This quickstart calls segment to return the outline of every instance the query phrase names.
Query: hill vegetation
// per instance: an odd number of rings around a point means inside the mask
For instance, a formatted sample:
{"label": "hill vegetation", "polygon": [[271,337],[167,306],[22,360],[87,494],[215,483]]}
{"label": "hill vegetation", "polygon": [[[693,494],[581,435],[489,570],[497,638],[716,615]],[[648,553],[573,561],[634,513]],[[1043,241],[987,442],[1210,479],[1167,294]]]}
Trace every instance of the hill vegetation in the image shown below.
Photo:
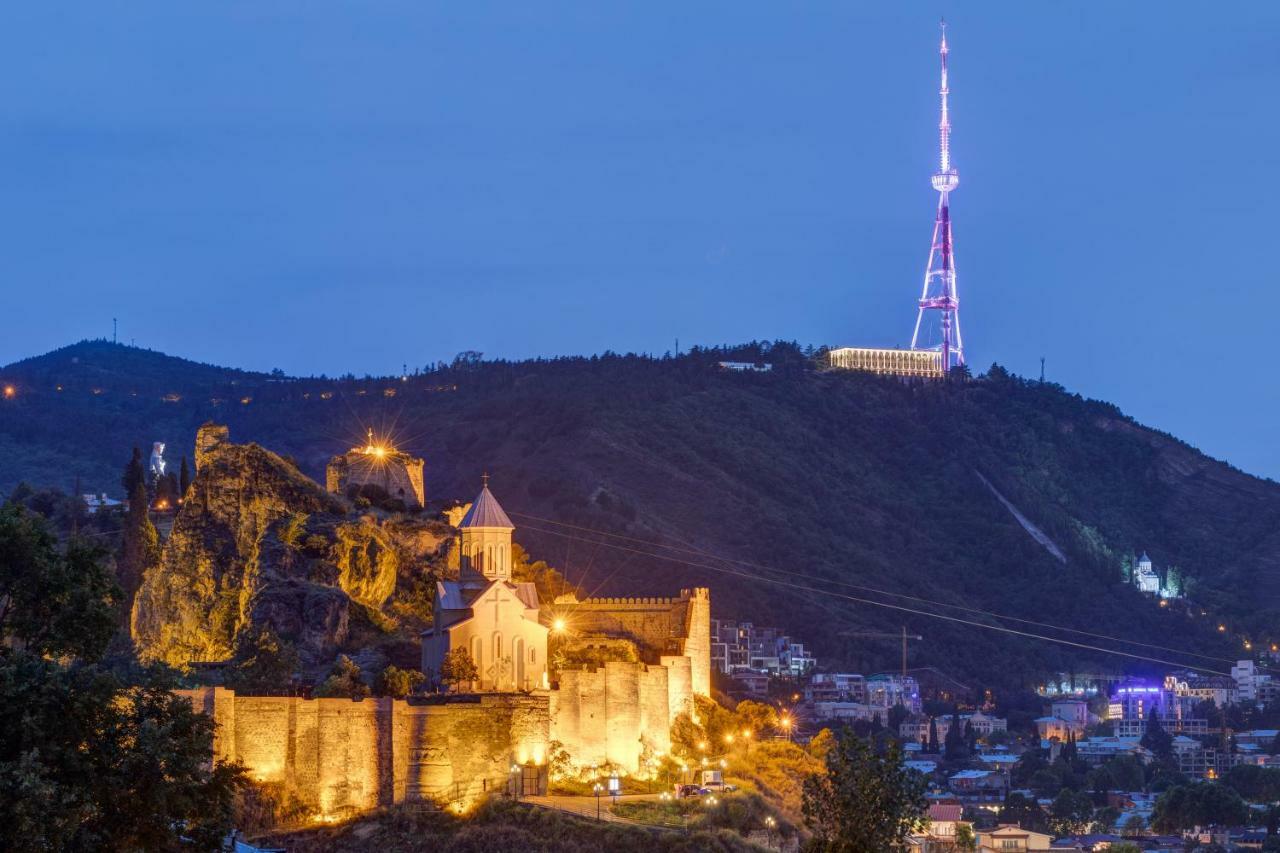
{"label": "hill vegetation", "polygon": [[[781,625],[811,644],[821,657],[865,670],[895,665],[895,644],[853,635],[906,625],[926,638],[912,654],[966,678],[972,687],[1039,683],[1046,675],[1144,665],[1084,648],[1045,643],[867,603],[872,601],[1223,670],[1248,641],[1256,647],[1273,642],[1280,591],[1280,485],[1249,476],[1127,418],[1117,407],[1009,375],[998,366],[969,381],[911,385],[872,375],[821,372],[794,344],[757,344],[661,358],[612,355],[514,363],[482,361],[474,354],[397,378],[294,378],[229,370],[101,342],[85,342],[0,369],[0,381],[16,391],[0,403],[0,490],[22,483],[120,496],[119,472],[133,447],[164,439],[172,461],[190,453],[197,427],[209,419],[228,424],[236,441],[254,441],[321,481],[326,459],[362,441],[367,426],[427,461],[428,514],[446,499],[469,498],[485,470],[530,554],[555,566],[590,594],[665,595],[694,584],[711,586],[715,616]],[[1123,565],[1143,550],[1184,577],[1190,599],[1162,607],[1123,580]],[[1199,659],[873,592],[869,588],[1210,655]],[[724,359],[772,365],[767,372],[722,370]],[[1052,542],[1062,559],[1029,535],[1010,506]]]}

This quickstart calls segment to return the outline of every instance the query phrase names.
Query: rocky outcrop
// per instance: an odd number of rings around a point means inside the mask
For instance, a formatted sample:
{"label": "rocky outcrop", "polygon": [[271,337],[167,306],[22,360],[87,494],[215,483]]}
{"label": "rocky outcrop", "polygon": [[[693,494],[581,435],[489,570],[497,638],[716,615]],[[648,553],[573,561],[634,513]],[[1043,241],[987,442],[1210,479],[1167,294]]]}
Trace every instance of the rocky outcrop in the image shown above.
{"label": "rocky outcrop", "polygon": [[[233,656],[238,635],[249,626],[269,626],[297,647],[305,662],[330,657],[348,641],[357,611],[378,612],[394,594],[407,560],[438,540],[422,530],[426,522],[402,522],[385,528],[373,515],[352,516],[345,501],[328,493],[279,456],[256,445],[238,445],[228,442],[225,427],[205,426],[197,440],[199,472],[175,521],[160,563],[144,577],[132,612],[132,632],[141,658],[179,665],[195,661],[221,661]],[[373,614],[365,623],[386,621]]]}

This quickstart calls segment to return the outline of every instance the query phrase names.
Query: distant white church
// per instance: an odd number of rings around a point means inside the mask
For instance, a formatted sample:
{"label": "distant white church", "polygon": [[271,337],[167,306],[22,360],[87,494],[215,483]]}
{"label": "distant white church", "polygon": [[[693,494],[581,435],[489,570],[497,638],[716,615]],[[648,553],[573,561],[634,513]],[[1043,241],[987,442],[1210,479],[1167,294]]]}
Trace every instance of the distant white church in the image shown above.
{"label": "distant white church", "polygon": [[1156,571],[1148,554],[1144,551],[1138,559],[1133,572],[1133,582],[1141,592],[1148,593],[1161,598],[1178,598],[1182,596],[1181,581],[1176,569],[1168,569],[1164,578]]}
{"label": "distant white church", "polygon": [[422,634],[422,671],[438,674],[446,654],[453,649],[466,649],[476,665],[480,677],[472,689],[486,691],[548,689],[547,653],[549,628],[539,622],[539,599],[535,584],[511,582],[513,524],[489,489],[486,476],[483,488],[460,523],[460,568],[458,581],[438,581],[433,602],[433,627]]}

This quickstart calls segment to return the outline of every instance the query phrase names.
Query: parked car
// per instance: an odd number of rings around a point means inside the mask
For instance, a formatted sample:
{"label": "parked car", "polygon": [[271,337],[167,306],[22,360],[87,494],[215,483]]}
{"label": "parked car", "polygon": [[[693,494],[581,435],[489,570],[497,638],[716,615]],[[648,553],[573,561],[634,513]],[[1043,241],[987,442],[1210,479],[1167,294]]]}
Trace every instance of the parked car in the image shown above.
{"label": "parked car", "polygon": [[692,784],[677,785],[676,795],[678,799],[701,796],[708,791]]}

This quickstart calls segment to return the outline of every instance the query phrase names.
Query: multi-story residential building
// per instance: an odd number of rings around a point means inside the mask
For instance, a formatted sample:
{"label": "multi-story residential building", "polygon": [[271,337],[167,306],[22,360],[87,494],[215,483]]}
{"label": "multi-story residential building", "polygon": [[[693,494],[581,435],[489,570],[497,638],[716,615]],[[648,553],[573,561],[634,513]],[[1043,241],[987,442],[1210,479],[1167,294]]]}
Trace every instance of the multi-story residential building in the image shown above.
{"label": "multi-story residential building", "polygon": [[1232,667],[1231,675],[1236,684],[1238,697],[1241,702],[1255,703],[1259,705],[1265,705],[1275,697],[1280,689],[1280,682],[1275,681],[1269,674],[1259,673],[1254,660],[1240,660]]}
{"label": "multi-story residential building", "polygon": [[918,683],[910,676],[878,674],[867,678],[865,684],[867,704],[888,709],[900,704],[913,714],[920,713],[922,705]]}
{"label": "multi-story residential building", "polygon": [[1151,753],[1141,745],[1139,738],[1129,737],[1093,737],[1078,741],[1076,745],[1076,751],[1079,758],[1089,764],[1098,765],[1112,758],[1123,755],[1131,755],[1144,763],[1149,763],[1152,757]]}
{"label": "multi-story residential building", "polygon": [[1254,730],[1235,732],[1236,744],[1241,747],[1252,746],[1264,752],[1270,751],[1280,733],[1279,729],[1258,729]]}
{"label": "multi-story residential building", "polygon": [[948,786],[951,792],[963,802],[977,803],[1003,800],[1009,788],[1006,774],[998,770],[963,770],[951,775],[948,779]]}
{"label": "multi-story residential building", "polygon": [[1177,696],[1186,698],[1195,702],[1210,700],[1219,708],[1236,703],[1240,697],[1239,688],[1235,679],[1229,676],[1208,676],[1193,674],[1168,675],[1165,680],[1165,689],[1174,692]]}
{"label": "multi-story residential building", "polygon": [[[967,736],[971,726],[976,736],[985,737],[997,731],[1007,731],[1007,720],[978,712],[960,715],[963,733]],[[899,737],[905,741],[926,742],[928,738],[931,718],[923,714],[914,714],[902,722],[899,727]],[[943,715],[931,719],[937,733],[939,745],[943,744],[952,725],[952,715]]]}
{"label": "multi-story residential building", "polygon": [[1172,741],[1174,756],[1178,763],[1179,772],[1191,778],[1219,778],[1233,767],[1242,762],[1242,756],[1227,750],[1207,746],[1195,739],[1180,735]]}
{"label": "multi-story residential building", "polygon": [[1197,699],[1193,695],[1179,692],[1179,688],[1166,679],[1166,687],[1158,687],[1137,683],[1129,683],[1118,688],[1111,699],[1108,711],[1108,719],[1112,723],[1115,735],[1120,738],[1141,738],[1146,732],[1152,717],[1158,718],[1162,727],[1171,733],[1192,735],[1207,733],[1208,725],[1206,720],[1191,717],[1191,708]]}
{"label": "multi-story residential building", "polygon": [[816,661],[803,645],[777,628],[757,626],[752,623],[712,619],[712,666],[727,674],[742,668],[779,675],[802,676],[816,667]]}
{"label": "multi-story residential building", "polygon": [[1083,699],[1065,698],[1052,701],[1049,714],[1035,720],[1041,741],[1054,740],[1065,742],[1071,735],[1078,739],[1083,737],[1088,725],[1097,719],[1089,710],[1087,702]]}
{"label": "multi-story residential building", "polygon": [[806,702],[866,702],[866,677],[855,673],[817,673],[811,678],[804,691]]}

